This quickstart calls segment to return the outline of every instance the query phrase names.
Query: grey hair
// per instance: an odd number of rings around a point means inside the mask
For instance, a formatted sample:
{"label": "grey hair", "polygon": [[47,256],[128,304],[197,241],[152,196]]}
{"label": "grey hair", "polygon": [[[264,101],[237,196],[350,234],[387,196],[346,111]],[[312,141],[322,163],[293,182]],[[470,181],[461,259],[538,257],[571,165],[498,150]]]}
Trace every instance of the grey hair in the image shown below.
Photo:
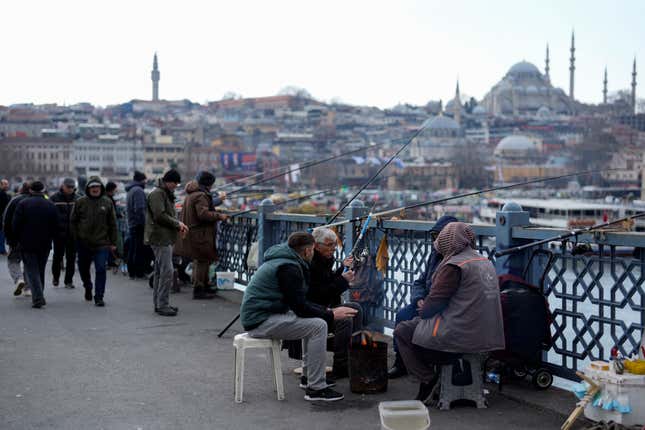
{"label": "grey hair", "polygon": [[312,234],[313,234],[316,243],[322,244],[326,242],[324,241],[330,240],[337,241],[337,236],[335,232],[329,228],[324,227],[320,227],[313,230]]}

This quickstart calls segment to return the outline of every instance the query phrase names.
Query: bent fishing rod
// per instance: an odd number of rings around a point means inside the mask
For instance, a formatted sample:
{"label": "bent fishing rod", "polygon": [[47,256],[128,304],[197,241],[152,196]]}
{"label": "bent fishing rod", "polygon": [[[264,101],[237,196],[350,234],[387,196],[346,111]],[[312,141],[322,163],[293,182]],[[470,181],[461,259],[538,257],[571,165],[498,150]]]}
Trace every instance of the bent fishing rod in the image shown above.
{"label": "bent fishing rod", "polygon": [[228,196],[245,190],[253,186],[278,178],[296,171],[298,171],[321,164],[356,153],[380,147],[390,142],[383,142],[372,145],[367,145],[357,149],[336,155],[322,159],[320,159],[305,163],[297,167],[291,168],[283,172],[278,173],[249,184],[243,186],[227,193]]}
{"label": "bent fishing rod", "polygon": [[610,222],[606,222],[575,230],[550,238],[536,241],[504,250],[498,251],[495,254],[496,257],[500,257],[519,252],[533,247],[542,245],[554,241],[560,241],[583,234],[591,232],[595,230],[603,228],[635,219],[645,217],[645,212],[641,212],[636,214],[618,219]]}
{"label": "bent fishing rod", "polygon": [[[442,203],[448,201],[477,195],[490,192],[514,188],[537,183],[543,183],[573,177],[581,176],[601,172],[617,170],[618,169],[605,169],[601,170],[594,170],[582,171],[569,174],[555,176],[527,181],[506,185],[484,189],[476,191],[459,194],[435,200],[421,202],[406,206],[379,212],[372,215],[374,217],[378,217],[433,204]],[[368,215],[363,215],[355,218],[327,224],[323,227],[332,227],[347,224],[365,219]]]}

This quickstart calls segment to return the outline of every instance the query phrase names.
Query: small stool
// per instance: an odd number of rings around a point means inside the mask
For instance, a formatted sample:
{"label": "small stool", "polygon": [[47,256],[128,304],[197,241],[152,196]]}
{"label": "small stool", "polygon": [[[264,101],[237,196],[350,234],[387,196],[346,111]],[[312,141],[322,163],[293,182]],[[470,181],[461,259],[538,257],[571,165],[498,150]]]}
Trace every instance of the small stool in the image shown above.
{"label": "small stool", "polygon": [[453,366],[458,364],[445,365],[441,366],[440,387],[440,392],[438,406],[440,410],[449,410],[452,402],[456,400],[469,400],[475,402],[477,408],[485,408],[487,407],[483,389],[483,366],[484,356],[479,354],[464,354],[461,360],[467,361],[470,365],[472,383],[470,385],[460,386],[453,385]]}
{"label": "small stool", "polygon": [[235,401],[240,404],[243,400],[244,366],[245,360],[245,349],[258,348],[270,349],[270,355],[273,371],[274,386],[277,392],[277,396],[278,400],[284,400],[284,388],[280,354],[281,346],[281,341],[273,339],[263,339],[250,337],[247,333],[242,333],[235,336],[233,342],[234,350],[235,372],[234,379]]}

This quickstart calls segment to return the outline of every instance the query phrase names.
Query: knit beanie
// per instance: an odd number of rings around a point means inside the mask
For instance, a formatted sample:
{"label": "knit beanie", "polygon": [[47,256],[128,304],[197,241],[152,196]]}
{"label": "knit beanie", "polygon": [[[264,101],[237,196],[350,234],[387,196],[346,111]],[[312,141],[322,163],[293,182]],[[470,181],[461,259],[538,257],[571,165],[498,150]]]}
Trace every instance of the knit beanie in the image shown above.
{"label": "knit beanie", "polygon": [[43,192],[45,188],[44,184],[40,181],[35,181],[31,183],[31,185],[30,190],[35,193],[41,193]]}
{"label": "knit beanie", "polygon": [[204,186],[209,188],[214,184],[216,179],[214,175],[207,171],[200,171],[197,176],[196,178],[198,182],[199,185]]}
{"label": "knit beanie", "polygon": [[178,171],[174,169],[171,169],[165,173],[162,179],[163,182],[169,182],[179,184],[181,181],[181,177]]}

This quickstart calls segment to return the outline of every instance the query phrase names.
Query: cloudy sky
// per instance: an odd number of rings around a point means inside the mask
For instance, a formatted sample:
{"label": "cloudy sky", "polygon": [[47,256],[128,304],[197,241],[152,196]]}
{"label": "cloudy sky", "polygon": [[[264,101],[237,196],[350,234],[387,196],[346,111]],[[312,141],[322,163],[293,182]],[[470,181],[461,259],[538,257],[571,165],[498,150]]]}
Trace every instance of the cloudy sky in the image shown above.
{"label": "cloudy sky", "polygon": [[462,92],[480,99],[512,66],[523,59],[544,68],[545,44],[550,43],[552,82],[568,90],[568,50],[572,28],[576,34],[576,97],[587,102],[601,101],[603,67],[609,66],[609,92],[629,87],[633,57],[638,57],[640,77],[639,96],[645,95],[645,0],[596,1],[564,1],[548,0],[524,2],[501,0],[352,1],[194,0],[170,1],[22,0],[1,2],[0,9],[0,105],[24,102],[69,104],[84,101],[104,105],[151,97],[150,73],[154,51],[158,51],[161,74],[160,97],[166,99],[189,99],[200,102],[220,99],[229,90],[249,97],[271,95],[288,85],[303,87],[320,100],[339,99],[348,103],[389,107],[401,102],[421,104],[431,99],[450,99],[454,93],[455,81],[460,78]]}

